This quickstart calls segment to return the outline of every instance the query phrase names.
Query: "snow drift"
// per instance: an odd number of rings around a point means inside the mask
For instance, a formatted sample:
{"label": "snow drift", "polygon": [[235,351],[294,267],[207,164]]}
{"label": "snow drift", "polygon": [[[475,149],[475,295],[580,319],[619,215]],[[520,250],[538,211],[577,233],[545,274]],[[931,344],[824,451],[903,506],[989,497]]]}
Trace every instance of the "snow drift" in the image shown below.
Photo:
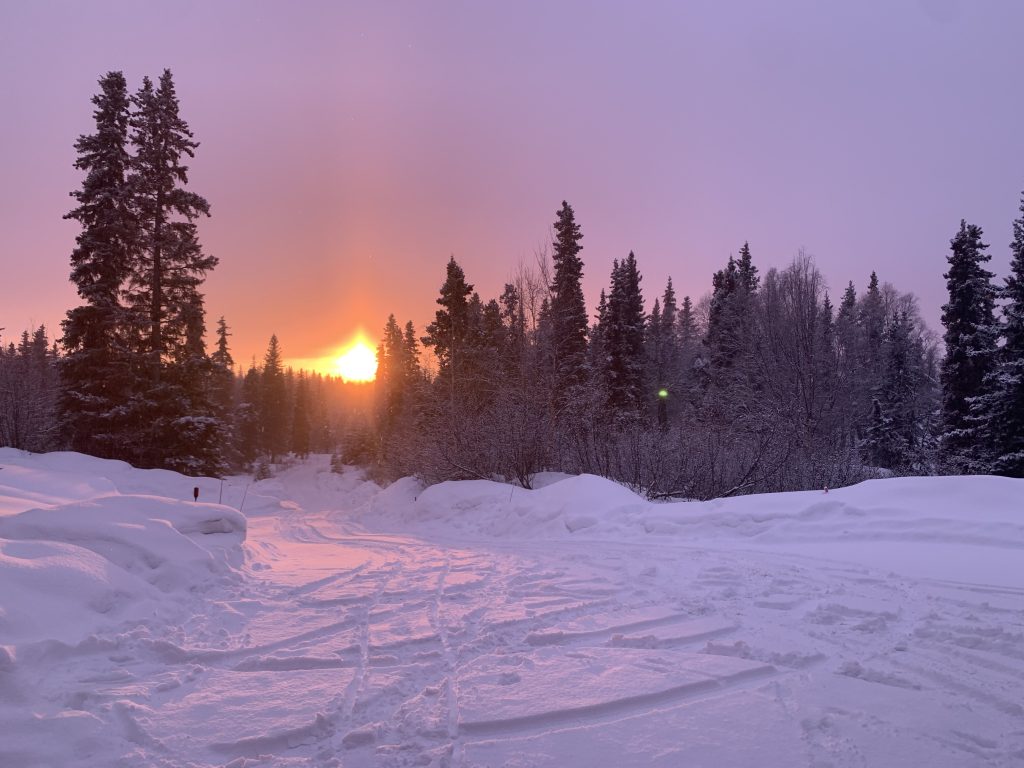
{"label": "snow drift", "polygon": [[47,640],[74,642],[111,623],[149,619],[189,596],[238,579],[247,520],[238,511],[222,505],[195,503],[163,496],[122,493],[121,488],[138,487],[140,474],[156,489],[190,495],[194,480],[168,472],[140,472],[121,462],[100,460],[75,454],[30,455],[8,449],[0,451],[0,644]]}
{"label": "snow drift", "polygon": [[464,535],[485,538],[580,537],[612,540],[702,542],[725,539],[752,549],[777,549],[797,553],[833,557],[929,577],[965,580],[976,578],[986,583],[1024,586],[1024,570],[1018,566],[1024,545],[1024,481],[999,477],[914,477],[867,481],[847,488],[747,496],[703,502],[650,503],[614,481],[589,475],[563,478],[532,491],[488,481],[445,482],[425,489],[410,477],[389,486],[359,512],[359,519],[371,529]]}

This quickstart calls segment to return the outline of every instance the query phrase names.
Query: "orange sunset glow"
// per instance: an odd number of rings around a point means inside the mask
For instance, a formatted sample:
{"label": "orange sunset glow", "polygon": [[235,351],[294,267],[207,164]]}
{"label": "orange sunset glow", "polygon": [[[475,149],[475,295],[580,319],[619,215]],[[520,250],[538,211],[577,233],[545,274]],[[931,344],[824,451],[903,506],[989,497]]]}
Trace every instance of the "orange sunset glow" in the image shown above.
{"label": "orange sunset glow", "polygon": [[318,369],[325,373],[341,377],[346,382],[370,382],[374,380],[376,375],[378,364],[374,347],[361,335],[357,335],[349,344],[342,348],[340,354],[332,358],[325,359]]}

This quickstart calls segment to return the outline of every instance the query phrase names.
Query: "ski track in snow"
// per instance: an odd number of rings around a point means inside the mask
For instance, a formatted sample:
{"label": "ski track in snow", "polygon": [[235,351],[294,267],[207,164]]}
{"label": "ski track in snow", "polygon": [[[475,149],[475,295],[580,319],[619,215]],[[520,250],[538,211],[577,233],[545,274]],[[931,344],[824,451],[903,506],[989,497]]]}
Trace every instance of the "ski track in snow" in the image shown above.
{"label": "ski track in snow", "polygon": [[250,516],[243,580],[211,587],[199,609],[163,626],[145,621],[100,632],[78,644],[47,642],[19,648],[16,661],[0,656],[0,704],[17,706],[26,716],[1,728],[38,728],[40,739],[59,738],[72,752],[56,758],[0,751],[2,765],[230,766],[439,766],[622,765],[793,766],[1024,766],[1024,589],[923,579],[795,554],[665,540],[510,539],[364,531],[349,514],[374,502],[354,471],[331,476],[322,457],[282,472],[274,487],[287,503],[277,513]]}

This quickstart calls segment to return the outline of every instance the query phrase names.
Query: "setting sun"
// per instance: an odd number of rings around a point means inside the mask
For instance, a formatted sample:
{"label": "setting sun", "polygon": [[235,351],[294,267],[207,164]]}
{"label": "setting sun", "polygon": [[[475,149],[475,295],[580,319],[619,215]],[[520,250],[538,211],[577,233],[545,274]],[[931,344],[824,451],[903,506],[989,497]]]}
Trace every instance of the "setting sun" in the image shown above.
{"label": "setting sun", "polygon": [[334,373],[341,376],[343,380],[351,382],[368,382],[374,380],[378,365],[375,350],[361,339],[357,339],[347,347],[344,351],[334,362]]}

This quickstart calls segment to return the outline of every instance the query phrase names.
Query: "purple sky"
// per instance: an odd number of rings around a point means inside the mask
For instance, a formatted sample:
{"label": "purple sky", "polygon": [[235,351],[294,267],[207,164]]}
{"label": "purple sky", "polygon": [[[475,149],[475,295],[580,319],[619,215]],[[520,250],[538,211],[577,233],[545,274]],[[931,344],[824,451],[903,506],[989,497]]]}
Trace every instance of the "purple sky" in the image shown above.
{"label": "purple sky", "polygon": [[143,75],[173,69],[185,118],[202,144],[192,165],[192,188],[210,200],[214,216],[201,224],[202,242],[222,262],[205,284],[210,322],[226,314],[239,362],[262,350],[276,331],[290,360],[324,356],[362,327],[375,341],[389,311],[422,327],[432,317],[448,254],[454,254],[485,299],[497,295],[514,266],[543,243],[562,198],[572,202],[584,234],[585,288],[592,307],[614,259],[636,251],[649,304],[671,274],[679,292],[699,297],[709,289],[711,274],[747,239],[761,271],[787,264],[801,246],[813,254],[836,295],[850,278],[862,289],[870,272],[920,296],[925,317],[937,330],[948,242],[963,216],[984,228],[997,274],[1005,275],[1011,224],[1024,183],[1024,2],[1014,0],[881,0],[868,2],[680,0],[673,2],[342,3],[188,2],[4,2],[0,7],[0,169],[0,322],[5,340],[40,322],[54,329],[77,298],[67,277],[76,224],[62,220],[81,177],[72,167],[74,138],[92,129],[90,99],[103,72],[120,68],[134,91]]}

